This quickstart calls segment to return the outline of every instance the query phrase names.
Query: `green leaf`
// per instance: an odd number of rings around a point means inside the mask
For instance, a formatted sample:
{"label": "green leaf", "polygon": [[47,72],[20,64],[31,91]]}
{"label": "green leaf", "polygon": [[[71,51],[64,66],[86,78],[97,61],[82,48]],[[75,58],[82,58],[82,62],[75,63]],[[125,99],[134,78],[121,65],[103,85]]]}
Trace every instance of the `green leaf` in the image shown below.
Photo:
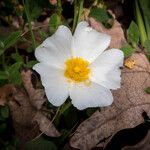
{"label": "green leaf", "polygon": [[127,42],[121,49],[123,52],[125,57],[127,57],[131,55],[135,52],[135,48],[134,50]]}
{"label": "green leaf", "polygon": [[106,10],[101,8],[95,7],[91,9],[89,16],[92,17],[98,21],[104,23],[106,23],[109,19],[110,18]]}
{"label": "green leaf", "polygon": [[31,141],[26,143],[25,148],[25,150],[57,150],[57,148],[55,144],[49,140],[47,140],[42,137],[41,137],[36,140]]}
{"label": "green leaf", "polygon": [[27,17],[30,17],[31,21],[36,19],[40,16],[42,12],[42,8],[39,3],[38,1],[32,0],[25,0],[25,2],[26,12],[27,12],[29,16]]}
{"label": "green leaf", "polygon": [[43,40],[47,38],[48,36],[45,32],[40,30],[39,32],[40,36]]}
{"label": "green leaf", "polygon": [[4,49],[6,49],[12,46],[18,41],[21,36],[21,31],[17,31],[12,33],[11,33],[4,42]]}
{"label": "green leaf", "polygon": [[6,80],[7,79],[7,75],[5,71],[0,71],[0,80]]}
{"label": "green leaf", "polygon": [[31,60],[33,61],[29,61],[26,65],[26,67],[31,68],[37,63],[39,62],[37,61]]}
{"label": "green leaf", "polygon": [[23,59],[21,55],[18,54],[20,53],[13,53],[11,56],[11,58],[15,60],[17,62],[23,62]]}
{"label": "green leaf", "polygon": [[134,47],[136,47],[139,41],[140,34],[139,31],[137,24],[133,21],[132,21],[127,31],[127,38],[129,42],[131,42]]}
{"label": "green leaf", "polygon": [[150,51],[150,40],[146,40],[144,44],[144,47],[148,50]]}
{"label": "green leaf", "polygon": [[57,30],[58,26],[61,25],[61,18],[58,14],[54,13],[55,14],[51,15],[49,23],[50,32],[53,33]]}
{"label": "green leaf", "polygon": [[12,84],[20,85],[22,83],[21,76],[19,70],[23,63],[21,62],[17,62],[11,66],[8,67],[7,70],[9,83],[14,83]]}
{"label": "green leaf", "polygon": [[150,87],[147,87],[144,91],[148,94],[150,94]]}
{"label": "green leaf", "polygon": [[6,106],[2,107],[1,106],[0,112],[0,116],[5,119],[9,117],[9,108]]}

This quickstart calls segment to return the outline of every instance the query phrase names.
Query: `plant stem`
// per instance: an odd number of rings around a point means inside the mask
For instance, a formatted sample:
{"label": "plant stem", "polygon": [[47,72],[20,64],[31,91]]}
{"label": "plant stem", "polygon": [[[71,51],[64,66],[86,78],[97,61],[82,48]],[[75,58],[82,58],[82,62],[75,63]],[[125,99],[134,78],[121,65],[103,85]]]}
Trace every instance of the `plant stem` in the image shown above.
{"label": "plant stem", "polygon": [[84,0],[80,0],[79,10],[78,13],[78,17],[76,25],[80,22],[80,18],[82,14],[83,10],[83,6]]}
{"label": "plant stem", "polygon": [[61,15],[62,11],[62,5],[61,0],[58,0],[57,5],[57,9],[60,15]]}
{"label": "plant stem", "polygon": [[56,116],[54,121],[56,125],[58,125],[62,114],[72,105],[70,101],[68,103],[64,103],[60,108],[57,114],[56,115]]}
{"label": "plant stem", "polygon": [[36,47],[36,43],[34,34],[32,30],[32,28],[31,19],[29,14],[29,10],[24,2],[24,0],[23,1],[23,3],[25,11],[26,16],[28,21],[29,27],[30,32],[33,45],[34,50]]}
{"label": "plant stem", "polygon": [[138,2],[139,1],[135,0],[135,8],[136,18],[139,29],[140,34],[140,38],[142,46],[144,46],[145,41],[147,40],[147,36],[144,24],[142,16],[140,12],[140,8],[139,7]]}
{"label": "plant stem", "polygon": [[78,11],[77,0],[74,0],[74,16],[73,25],[72,32],[74,33],[76,26],[78,18]]}

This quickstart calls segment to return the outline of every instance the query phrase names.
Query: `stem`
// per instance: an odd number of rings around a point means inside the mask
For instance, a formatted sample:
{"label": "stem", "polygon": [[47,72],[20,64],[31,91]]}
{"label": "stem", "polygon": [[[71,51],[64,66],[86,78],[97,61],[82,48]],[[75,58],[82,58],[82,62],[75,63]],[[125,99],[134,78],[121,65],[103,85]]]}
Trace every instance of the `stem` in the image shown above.
{"label": "stem", "polygon": [[64,103],[60,108],[56,116],[54,121],[57,127],[57,125],[58,125],[62,114],[72,105],[70,101],[68,103]]}
{"label": "stem", "polygon": [[140,34],[140,38],[142,46],[144,46],[145,41],[147,40],[147,36],[144,24],[141,13],[140,12],[139,5],[138,7],[138,2],[139,1],[135,0],[135,5],[136,13],[135,11],[136,15],[136,18],[139,29]]}
{"label": "stem", "polygon": [[78,11],[77,0],[74,0],[74,16],[73,25],[72,32],[74,33],[76,26],[78,18]]}
{"label": "stem", "polygon": [[74,16],[73,25],[72,32],[74,32],[77,25],[80,21],[80,18],[83,11],[83,6],[84,0],[82,0],[78,1],[80,2],[79,7],[78,6],[77,0],[74,0]]}
{"label": "stem", "polygon": [[80,18],[82,14],[83,10],[83,6],[84,0],[80,0],[80,3],[78,16],[77,23],[76,23],[77,25],[80,21]]}
{"label": "stem", "polygon": [[62,5],[61,0],[58,0],[57,7],[59,13],[61,16],[62,10]]}
{"label": "stem", "polygon": [[26,16],[28,21],[29,27],[30,32],[33,45],[34,49],[36,48],[36,43],[34,34],[32,30],[32,28],[31,19],[29,14],[29,10],[26,6],[24,2],[24,0],[23,1],[23,3],[25,11]]}

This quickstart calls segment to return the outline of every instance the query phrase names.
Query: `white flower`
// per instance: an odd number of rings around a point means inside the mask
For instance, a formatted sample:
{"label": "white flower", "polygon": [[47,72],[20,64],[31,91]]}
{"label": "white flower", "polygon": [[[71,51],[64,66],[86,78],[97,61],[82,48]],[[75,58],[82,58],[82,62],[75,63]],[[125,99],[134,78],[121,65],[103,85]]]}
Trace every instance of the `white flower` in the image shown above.
{"label": "white flower", "polygon": [[113,101],[113,97],[110,89],[115,89],[120,88],[120,76],[121,72],[120,68],[123,64],[123,60],[124,56],[121,50],[114,49],[103,51],[108,47],[110,43],[110,36],[105,34],[100,33],[90,27],[87,22],[80,22],[77,27],[73,36],[71,32],[67,27],[62,25],[58,29],[55,34],[45,40],[40,46],[36,48],[35,55],[37,59],[40,63],[36,64],[33,68],[35,70],[40,74],[43,86],[44,86],[47,98],[53,105],[58,106],[64,103],[68,96],[70,96],[73,105],[80,110],[90,107],[106,106],[111,105]]}

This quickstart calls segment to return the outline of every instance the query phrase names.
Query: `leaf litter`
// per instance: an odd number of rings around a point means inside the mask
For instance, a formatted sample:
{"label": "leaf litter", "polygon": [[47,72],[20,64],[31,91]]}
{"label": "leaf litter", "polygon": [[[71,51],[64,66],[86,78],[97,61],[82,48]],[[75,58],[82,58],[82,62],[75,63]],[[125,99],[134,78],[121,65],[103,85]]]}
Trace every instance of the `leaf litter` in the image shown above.
{"label": "leaf litter", "polygon": [[11,114],[15,131],[15,134],[20,138],[22,143],[24,144],[28,141],[34,138],[40,134],[41,132],[47,135],[47,136],[56,137],[60,136],[60,134],[57,130],[53,124],[51,120],[51,116],[45,111],[44,110],[44,104],[46,100],[45,96],[44,91],[43,89],[35,89],[32,84],[31,79],[32,74],[31,70],[26,70],[28,71],[22,71],[21,74],[22,79],[24,87],[24,89],[20,87],[18,87],[11,85],[6,85],[0,89],[0,92],[4,93],[2,97],[2,105],[4,100],[6,103],[6,97],[11,94],[11,96],[7,99]]}
{"label": "leaf litter", "polygon": [[103,108],[102,107],[100,111],[97,111],[89,118],[79,125],[73,136],[70,141],[70,144],[72,147],[84,150],[87,150],[97,146],[98,147],[103,147],[103,149],[106,145],[111,139],[114,134],[123,129],[132,128],[144,122],[144,118],[143,118],[141,113],[146,112],[149,117],[150,115],[150,95],[145,92],[144,89],[149,86],[150,80],[150,66],[146,56],[140,53],[136,53],[132,55],[131,59],[135,60],[136,64],[134,68],[132,69],[124,68],[122,72],[122,83],[121,88],[113,92],[114,99],[114,103],[109,107]]}

